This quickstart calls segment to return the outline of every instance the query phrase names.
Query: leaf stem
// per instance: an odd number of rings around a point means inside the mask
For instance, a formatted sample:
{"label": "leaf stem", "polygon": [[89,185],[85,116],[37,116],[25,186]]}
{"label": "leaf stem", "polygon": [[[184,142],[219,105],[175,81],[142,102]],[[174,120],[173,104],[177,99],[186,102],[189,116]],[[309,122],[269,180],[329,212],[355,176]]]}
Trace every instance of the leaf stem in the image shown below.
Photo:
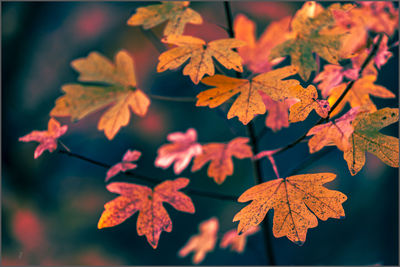
{"label": "leaf stem", "polygon": [[[352,80],[354,81],[349,82],[345,89],[338,99],[335,102],[332,106],[328,114],[327,118],[321,118],[315,123],[313,127],[330,120],[330,115],[340,103],[344,98],[353,86],[356,80]],[[366,67],[377,53],[378,49],[383,37],[383,33],[379,33],[378,41],[375,43],[371,51],[363,63],[359,71],[358,76],[359,78]],[[279,154],[293,147],[299,143],[306,137],[309,130],[308,131],[303,134],[303,135],[293,142],[284,147],[280,148],[275,154]]]}
{"label": "leaf stem", "polygon": [[[204,191],[197,189],[191,188],[187,188],[182,190],[190,194],[205,197],[236,202],[239,197],[234,195],[229,195],[212,192]],[[59,154],[64,154],[71,157],[76,158],[81,160],[107,169],[111,168],[111,165],[98,161],[82,155],[65,150],[57,150]],[[157,179],[128,171],[123,173],[136,179],[148,182],[152,184],[157,184],[165,180]]]}
{"label": "leaf stem", "polygon": [[[270,228],[268,214],[267,214],[262,223],[263,233],[266,252],[266,256],[268,260],[269,265],[276,265],[276,264],[272,247],[272,242],[270,234]],[[255,129],[253,121],[250,121],[247,126],[248,133],[254,156],[258,153],[258,149],[257,138],[255,133]],[[230,38],[234,38],[233,23],[232,14],[229,2],[224,0],[224,6],[227,22],[228,27],[227,31]],[[257,185],[263,183],[261,169],[260,161],[252,161],[253,167],[253,171]],[[236,71],[236,77],[241,78],[242,74]]]}

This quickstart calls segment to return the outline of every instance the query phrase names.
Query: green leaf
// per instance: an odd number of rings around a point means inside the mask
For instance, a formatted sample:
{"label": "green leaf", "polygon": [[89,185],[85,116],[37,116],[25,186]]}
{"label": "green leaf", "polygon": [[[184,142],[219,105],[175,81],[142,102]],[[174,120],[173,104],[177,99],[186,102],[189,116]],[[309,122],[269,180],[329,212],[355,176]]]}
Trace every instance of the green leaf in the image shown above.
{"label": "green leaf", "polygon": [[374,154],[386,164],[392,167],[399,167],[399,139],[394,137],[381,134],[379,130],[393,123],[398,122],[399,118],[399,110],[394,108],[384,108],[373,113],[364,114],[364,113],[358,116],[353,123],[354,131],[350,138],[350,142],[351,146],[349,150],[345,151],[344,158],[347,162],[350,171],[353,176],[361,170],[365,163],[365,151]]}

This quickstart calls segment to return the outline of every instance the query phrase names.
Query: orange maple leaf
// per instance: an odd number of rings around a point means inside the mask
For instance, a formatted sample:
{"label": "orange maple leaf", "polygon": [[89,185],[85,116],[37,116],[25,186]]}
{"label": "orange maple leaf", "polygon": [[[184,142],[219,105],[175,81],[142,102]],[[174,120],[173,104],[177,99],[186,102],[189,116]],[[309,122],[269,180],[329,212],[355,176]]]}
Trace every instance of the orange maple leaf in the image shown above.
{"label": "orange maple leaf", "polygon": [[243,71],[242,66],[242,60],[238,53],[232,50],[232,49],[243,46],[247,43],[233,38],[227,39],[221,39],[209,42],[207,45],[204,40],[190,36],[169,35],[161,40],[165,43],[172,44],[178,46],[163,53],[159,56],[159,62],[157,66],[157,72],[162,72],[168,69],[175,69],[182,65],[190,58],[190,60],[183,70],[183,75],[189,75],[192,81],[197,85],[202,78],[206,74],[213,76],[215,72],[214,66],[212,58],[213,57],[226,68],[241,72]]}
{"label": "orange maple leaf", "polygon": [[19,138],[19,141],[26,142],[35,141],[40,143],[36,149],[34,153],[34,159],[38,158],[45,150],[49,150],[49,152],[53,152],[57,147],[57,139],[67,131],[68,127],[67,125],[61,126],[59,122],[55,118],[51,118],[48,123],[48,131],[34,131],[24,136]]}
{"label": "orange maple leaf", "polygon": [[250,228],[245,232],[240,235],[237,234],[237,230],[233,229],[229,231],[224,234],[220,243],[220,247],[222,248],[226,248],[231,245],[231,250],[240,253],[244,252],[247,240],[247,237],[256,233],[261,229],[259,226],[255,226]]}
{"label": "orange maple leaf", "polygon": [[333,121],[320,125],[315,126],[308,131],[307,136],[314,135],[314,136],[310,138],[308,143],[309,147],[310,153],[314,153],[320,150],[325,146],[336,145],[338,149],[343,151],[347,151],[350,147],[349,139],[352,134],[354,130],[351,124],[358,114],[365,111],[361,110],[360,107],[355,107],[339,118]]}
{"label": "orange maple leaf", "polygon": [[[332,117],[338,114],[344,107],[347,102],[349,103],[351,107],[363,106],[367,108],[369,112],[373,112],[377,110],[375,105],[370,98],[369,95],[382,98],[394,98],[396,95],[384,87],[379,85],[374,84],[377,77],[374,75],[367,75],[362,77],[356,81],[350,91],[346,95],[335,109],[330,116]],[[328,99],[329,104],[333,105],[344,91],[348,83],[343,83],[331,89],[330,95]]]}
{"label": "orange maple leaf", "polygon": [[238,14],[234,21],[234,26],[235,38],[247,42],[246,46],[238,48],[238,51],[243,60],[243,64],[247,65],[252,72],[259,73],[270,71],[273,66],[281,62],[285,58],[278,58],[271,61],[268,59],[271,49],[278,44],[283,43],[286,39],[286,35],[289,33],[290,17],[286,17],[276,22],[272,22],[265,30],[257,42],[255,35],[256,31],[256,26],[254,22],[242,14]]}
{"label": "orange maple leaf", "polygon": [[124,155],[122,161],[112,166],[107,172],[105,181],[109,181],[108,180],[122,171],[123,172],[136,168],[138,166],[135,164],[131,162],[136,161],[140,158],[142,152],[135,150],[128,150]]}
{"label": "orange maple leaf", "polygon": [[291,176],[284,179],[280,178],[276,179],[254,186],[243,193],[238,200],[240,202],[246,202],[252,200],[252,202],[236,214],[233,221],[240,221],[238,227],[238,233],[246,232],[251,227],[260,224],[270,209],[274,209],[273,228],[273,235],[278,238],[284,236],[296,244],[301,245],[305,242],[308,228],[315,228],[318,224],[316,216],[322,220],[326,220],[329,218],[343,218],[345,214],[341,204],[348,198],[343,193],[323,187],[322,185],[335,179],[336,175],[331,173],[318,173],[316,174],[307,174]]}
{"label": "orange maple leaf", "polygon": [[217,234],[219,227],[218,218],[213,217],[208,220],[203,222],[199,225],[199,229],[200,233],[191,237],[184,247],[182,247],[178,253],[179,257],[184,257],[188,255],[191,251],[195,252],[192,259],[193,263],[197,264],[204,260],[207,253],[214,250],[217,239]]}
{"label": "orange maple leaf", "polygon": [[202,147],[197,141],[197,133],[195,129],[191,128],[185,133],[177,132],[171,133],[167,136],[167,140],[174,143],[162,145],[157,152],[157,157],[155,161],[155,166],[165,169],[174,163],[174,173],[179,174],[188,166],[191,160],[194,156],[199,155],[202,151]]}
{"label": "orange maple leaf", "polygon": [[105,204],[104,210],[98,223],[98,228],[112,227],[120,224],[130,217],[139,210],[137,222],[137,231],[139,236],[145,235],[150,245],[155,249],[158,244],[160,236],[162,231],[172,232],[172,222],[167,212],[163,206],[163,202],[167,202],[179,211],[190,213],[195,213],[195,208],[190,198],[178,190],[187,186],[189,179],[185,178],[178,178],[172,181],[168,180],[156,186],[153,190],[146,186],[139,185],[120,182],[110,183],[106,188],[111,192],[122,195]]}
{"label": "orange maple leaf", "polygon": [[251,157],[253,156],[252,150],[250,146],[246,144],[250,139],[242,137],[238,137],[227,143],[212,143],[206,144],[202,146],[202,153],[197,155],[194,160],[192,168],[192,172],[196,171],[203,167],[208,161],[211,161],[207,173],[209,177],[213,177],[216,183],[220,184],[223,183],[227,176],[233,174],[233,166],[232,157],[234,156],[240,159]]}
{"label": "orange maple leaf", "polygon": [[330,109],[330,106],[327,100],[318,100],[318,94],[316,88],[312,85],[310,85],[306,88],[301,87],[303,86],[298,85],[292,88],[293,93],[292,95],[300,100],[300,102],[296,103],[290,107],[289,122],[293,122],[304,121],[312,110],[315,110],[320,117],[326,118]]}
{"label": "orange maple leaf", "polygon": [[208,106],[214,108],[222,104],[237,94],[241,94],[235,100],[226,117],[230,119],[236,116],[245,125],[249,123],[257,114],[264,114],[266,109],[259,91],[263,92],[276,101],[282,101],[287,98],[290,98],[294,92],[291,88],[299,84],[299,81],[292,79],[282,80],[297,73],[297,68],[290,66],[277,69],[256,76],[251,79],[239,79],[217,74],[213,76],[202,79],[202,83],[215,87],[199,93],[197,96],[198,100],[195,106]]}
{"label": "orange maple leaf", "polygon": [[133,60],[126,51],[119,51],[115,57],[115,65],[103,56],[96,52],[90,53],[88,57],[75,60],[71,63],[73,68],[77,70],[80,74],[78,80],[84,82],[94,82],[104,84],[95,86],[90,85],[72,84],[63,85],[62,89],[66,94],[57,99],[56,104],[50,114],[53,116],[70,116],[72,120],[79,120],[87,115],[96,111],[106,106],[112,105],[101,117],[98,124],[98,129],[103,130],[106,136],[109,140],[113,139],[120,129],[122,127],[127,125],[130,119],[130,109],[136,114],[140,116],[145,116],[150,102],[149,98],[142,91],[136,87],[136,80],[134,70]]}

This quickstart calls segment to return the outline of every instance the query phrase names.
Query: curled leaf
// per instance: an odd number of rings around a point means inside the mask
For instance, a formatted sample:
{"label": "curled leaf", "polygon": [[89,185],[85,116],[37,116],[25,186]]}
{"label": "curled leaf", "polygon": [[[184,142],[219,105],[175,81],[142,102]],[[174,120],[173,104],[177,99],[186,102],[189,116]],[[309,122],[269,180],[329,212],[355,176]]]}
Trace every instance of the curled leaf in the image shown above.
{"label": "curled leaf", "polygon": [[35,141],[40,143],[36,149],[34,153],[34,159],[38,158],[45,150],[52,152],[57,148],[57,139],[67,131],[68,127],[67,125],[61,126],[59,122],[55,118],[51,118],[48,123],[48,131],[34,131],[24,136],[19,138],[19,141],[26,142]]}

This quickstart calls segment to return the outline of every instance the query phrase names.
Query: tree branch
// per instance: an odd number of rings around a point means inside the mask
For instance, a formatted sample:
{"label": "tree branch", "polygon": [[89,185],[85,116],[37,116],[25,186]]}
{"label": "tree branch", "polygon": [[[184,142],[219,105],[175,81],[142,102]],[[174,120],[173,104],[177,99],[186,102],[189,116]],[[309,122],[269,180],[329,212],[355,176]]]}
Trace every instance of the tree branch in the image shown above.
{"label": "tree branch", "polygon": [[[275,260],[274,254],[272,248],[272,242],[270,232],[269,218],[268,213],[262,222],[263,233],[266,252],[266,256],[268,260],[269,265],[276,265]],[[224,6],[227,22],[228,27],[227,31],[230,38],[234,38],[233,23],[232,14],[229,2],[224,0]],[[250,121],[247,126],[247,128],[253,152],[254,155],[258,154],[258,147],[257,138],[255,133],[255,129],[253,121]],[[252,161],[253,167],[253,171],[255,178],[256,185],[263,183],[261,169],[260,161]],[[241,78],[242,74],[236,71],[236,77]]]}
{"label": "tree branch", "polygon": [[[213,192],[204,191],[192,188],[187,188],[182,190],[183,191],[193,195],[201,196],[202,197],[207,197],[216,199],[237,202],[238,196],[222,194]],[[111,165],[92,159],[72,152],[65,150],[57,150],[59,154],[64,154],[71,157],[79,159],[107,169],[111,168]],[[139,180],[145,181],[155,185],[160,183],[164,181],[164,180],[154,178],[135,173],[128,171],[123,173],[126,175],[135,178]]]}

